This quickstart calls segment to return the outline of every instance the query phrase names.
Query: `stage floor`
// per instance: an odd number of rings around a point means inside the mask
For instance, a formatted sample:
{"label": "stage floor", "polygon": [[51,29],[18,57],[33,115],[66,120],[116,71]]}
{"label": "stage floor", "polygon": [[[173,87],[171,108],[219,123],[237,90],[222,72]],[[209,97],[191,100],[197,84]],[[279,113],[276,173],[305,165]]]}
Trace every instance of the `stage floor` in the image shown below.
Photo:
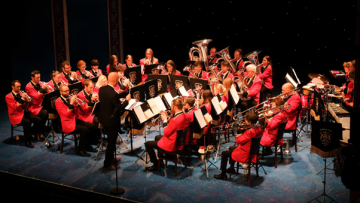
{"label": "stage floor", "polygon": [[[241,170],[239,175],[232,175],[232,181],[225,181],[214,179],[213,175],[221,172],[212,165],[209,169],[209,179],[206,178],[206,174],[199,166],[191,172],[189,166],[186,170],[183,165],[178,165],[178,177],[174,176],[174,164],[170,162],[168,167],[160,172],[144,172],[142,160],[135,163],[137,156],[123,154],[118,173],[119,186],[127,191],[119,197],[141,202],[278,202],[306,202],[321,194],[323,190],[323,172],[316,174],[324,165],[323,159],[317,155],[310,152],[310,134],[303,134],[303,142],[298,141],[298,152],[296,153],[293,146],[290,147],[291,156],[284,156],[284,160],[279,164],[276,170],[273,164],[273,154],[260,161],[267,172],[266,176],[260,167],[259,172],[259,177],[255,179],[256,175],[253,170],[251,177],[251,187],[247,186],[246,178]],[[55,148],[40,147],[43,141],[33,142],[35,149],[28,149],[21,140],[10,144],[10,124],[5,104],[3,101],[0,114],[1,128],[0,141],[0,170],[25,176],[105,194],[110,194],[110,189],[115,186],[115,171],[102,172],[104,153],[100,153],[101,159],[94,160],[96,153],[92,153],[90,159],[75,155],[73,141],[66,141],[63,153],[58,154]],[[349,192],[341,182],[341,177],[336,175],[334,171],[328,169],[327,174],[326,193],[339,202],[349,202]],[[142,147],[135,152],[140,155],[144,148],[144,140],[142,136],[138,136],[133,143],[135,147]],[[150,129],[146,140],[153,140],[158,133],[155,129]],[[192,163],[192,167],[200,160],[194,157]],[[233,141],[224,145],[228,147],[233,146]],[[122,144],[120,153],[127,151]],[[216,166],[220,167],[221,160],[217,160]],[[291,137],[288,133],[283,137]],[[329,158],[327,164],[333,159]],[[20,132],[14,135],[22,135]]]}

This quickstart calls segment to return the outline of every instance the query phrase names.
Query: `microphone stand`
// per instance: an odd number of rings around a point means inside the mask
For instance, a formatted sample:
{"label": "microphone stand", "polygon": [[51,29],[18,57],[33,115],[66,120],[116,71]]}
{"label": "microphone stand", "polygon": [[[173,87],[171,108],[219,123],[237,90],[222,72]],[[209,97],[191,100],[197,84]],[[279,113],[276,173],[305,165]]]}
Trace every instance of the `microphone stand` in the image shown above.
{"label": "microphone stand", "polygon": [[[119,195],[124,193],[125,191],[125,189],[121,188],[118,187],[118,176],[117,169],[115,170],[116,172],[116,187],[111,189],[110,192],[113,195]],[[114,150],[114,156],[116,163],[117,166],[116,151],[116,150]],[[116,145],[116,141],[114,144]]]}

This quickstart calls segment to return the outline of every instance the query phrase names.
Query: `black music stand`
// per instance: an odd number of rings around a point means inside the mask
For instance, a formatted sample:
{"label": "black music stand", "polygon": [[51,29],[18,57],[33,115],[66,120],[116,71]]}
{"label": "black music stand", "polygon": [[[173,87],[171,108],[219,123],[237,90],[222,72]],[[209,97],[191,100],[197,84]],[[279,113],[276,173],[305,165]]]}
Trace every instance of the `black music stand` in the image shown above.
{"label": "black music stand", "polygon": [[70,94],[76,95],[77,94],[83,89],[82,84],[80,81],[75,83],[74,83],[70,85],[68,85],[70,91],[69,95]]}
{"label": "black music stand", "polygon": [[134,67],[125,69],[124,74],[125,77],[129,79],[130,82],[134,85],[136,85],[142,82],[141,70],[141,66],[138,66]]}
{"label": "black music stand", "polygon": [[164,66],[164,64],[162,61],[161,63],[149,65],[146,65],[144,66],[145,68],[144,74],[154,74],[156,75],[161,74],[161,68],[160,70],[159,66]]}
{"label": "black music stand", "polygon": [[[46,94],[43,100],[43,108],[45,108],[48,112],[49,113],[54,114],[58,114],[55,105],[55,101],[60,97],[60,93],[59,90],[57,90]],[[48,135],[45,139],[41,146],[42,147],[48,140],[50,135],[52,134],[52,143],[55,148],[55,135],[59,141],[60,140],[61,140],[54,130],[53,127],[53,123],[52,123],[51,124],[51,130]],[[51,121],[52,122],[52,119]]]}
{"label": "black music stand", "polygon": [[149,80],[145,82],[143,92],[144,90],[146,99],[156,98],[154,97],[158,96],[159,92],[158,87],[158,81],[155,79],[151,79],[153,80]]}
{"label": "black music stand", "polygon": [[161,94],[166,93],[167,91],[168,80],[168,76],[166,75],[158,75],[148,74],[148,77],[146,81],[149,81],[155,79],[159,82],[157,83],[158,87],[158,93]]}
{"label": "black music stand", "polygon": [[182,85],[183,87],[184,85],[185,89],[189,89],[188,81],[188,77],[183,75],[170,75],[170,90],[173,91],[171,90],[175,90],[177,91]]}
{"label": "black music stand", "polygon": [[326,165],[326,158],[335,157],[338,153],[339,144],[342,137],[342,126],[340,123],[336,123],[317,121],[312,121],[311,145],[310,152],[316,153],[323,158],[325,167],[321,170],[324,170],[323,190],[322,194],[307,202],[311,202],[315,200],[319,202],[318,198],[322,197],[322,202],[325,202],[325,196],[332,200],[331,202],[337,202],[332,198],[326,194],[325,190],[326,186],[326,170],[328,165]]}
{"label": "black music stand", "polygon": [[96,84],[99,78],[100,77],[96,77],[89,79],[95,84]]}

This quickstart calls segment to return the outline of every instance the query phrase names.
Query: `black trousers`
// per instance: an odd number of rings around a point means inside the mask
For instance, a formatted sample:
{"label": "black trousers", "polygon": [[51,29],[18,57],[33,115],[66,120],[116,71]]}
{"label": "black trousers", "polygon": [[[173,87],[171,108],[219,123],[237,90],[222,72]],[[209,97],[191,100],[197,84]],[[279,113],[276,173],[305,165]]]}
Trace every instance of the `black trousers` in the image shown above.
{"label": "black trousers", "polygon": [[146,150],[150,157],[150,161],[156,166],[158,165],[158,160],[155,153],[154,149],[160,150],[158,149],[160,149],[157,144],[158,142],[163,136],[159,135],[155,137],[155,141],[147,141],[145,144],[145,146]]}
{"label": "black trousers", "polygon": [[269,89],[263,85],[262,86],[260,92],[260,103],[264,102],[266,99],[266,97],[270,97],[271,99],[272,95],[272,89]]}
{"label": "black trousers", "polygon": [[33,133],[40,133],[44,134],[44,132],[45,124],[48,118],[48,114],[47,110],[43,109],[36,115],[34,115],[30,113],[29,114],[33,115],[31,119],[29,120],[33,121],[34,125],[33,126]]}
{"label": "black trousers", "polygon": [[38,123],[36,124],[40,125],[41,119],[33,114],[29,112],[25,111],[24,113],[24,117],[23,118],[19,124],[23,125],[24,135],[24,142],[31,141],[31,134],[32,136],[31,127],[31,123]]}
{"label": "black trousers", "polygon": [[257,105],[257,102],[253,99],[249,99],[251,100],[242,100],[238,103],[239,107],[240,105],[241,111],[244,111],[248,109],[249,108],[253,107]]}
{"label": "black trousers", "polygon": [[88,140],[94,136],[96,129],[96,128],[95,124],[86,122],[78,119],[76,119],[76,127],[74,131],[75,133],[79,133],[80,135],[79,145],[78,149],[79,151],[84,150],[88,144]]}
{"label": "black trousers", "polygon": [[233,151],[236,147],[237,146],[231,146],[228,151],[224,151],[222,152],[221,163],[221,168],[220,168],[222,172],[222,174],[224,174],[225,176],[226,172],[226,168],[228,160],[229,157],[231,160],[231,155]]}

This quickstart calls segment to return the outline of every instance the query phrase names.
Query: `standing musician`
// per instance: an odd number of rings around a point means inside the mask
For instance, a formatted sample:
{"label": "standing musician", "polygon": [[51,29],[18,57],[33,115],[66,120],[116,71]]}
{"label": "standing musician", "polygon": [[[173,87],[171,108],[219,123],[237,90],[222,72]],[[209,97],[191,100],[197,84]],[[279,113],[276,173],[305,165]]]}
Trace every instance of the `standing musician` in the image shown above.
{"label": "standing musician", "polygon": [[114,162],[118,162],[122,159],[119,157],[116,161],[114,158],[114,152],[116,149],[115,145],[119,130],[120,130],[120,117],[124,112],[129,100],[131,99],[131,95],[129,93],[126,97],[125,101],[122,102],[116,97],[117,93],[114,88],[118,81],[119,77],[117,73],[111,72],[108,76],[108,80],[109,84],[100,88],[99,93],[100,106],[100,110],[98,116],[99,121],[103,126],[108,136],[108,145],[106,151],[103,169],[104,171],[113,170],[120,168],[119,164],[116,167],[111,164]]}
{"label": "standing musician", "polygon": [[232,73],[231,74],[229,70],[230,68],[230,63],[226,61],[222,61],[221,64],[221,75],[220,75],[222,79],[223,80],[227,78],[233,79],[234,77]]}
{"label": "standing musician", "polygon": [[[171,111],[174,115],[169,121],[166,115],[162,111],[161,118],[164,123],[164,135],[162,136],[159,135],[155,137],[155,141],[147,141],[145,144],[146,150],[150,156],[150,160],[154,165],[145,169],[149,171],[158,171],[158,160],[156,157],[154,149],[160,149],[171,152],[175,150],[176,145],[177,131],[185,129],[189,125],[189,121],[186,115],[182,110],[183,108],[183,104],[181,99],[176,99],[171,102]],[[165,163],[160,163],[160,166],[163,167]],[[177,149],[180,150],[184,147],[182,146]]]}
{"label": "standing musician", "polygon": [[217,63],[220,58],[217,58],[216,52],[216,48],[214,47],[213,46],[210,50],[210,55],[208,57],[208,62],[211,63]]}
{"label": "standing musician", "polygon": [[[274,110],[272,112],[266,113],[264,114],[264,118],[259,118],[261,119],[265,119],[266,127],[260,142],[261,145],[265,147],[264,151],[260,154],[268,155],[272,154],[271,147],[275,145],[275,143],[277,136],[279,125],[280,123],[284,123],[287,122],[287,118],[285,114],[284,113],[277,110],[278,111]],[[278,107],[282,105],[284,105],[285,101],[281,98],[280,97],[276,97],[273,101],[272,103],[272,107],[273,109]],[[283,139],[284,141],[283,137],[282,139],[278,141],[278,145],[283,146]],[[272,116],[274,117],[268,119],[267,116]]]}
{"label": "standing musician", "polygon": [[116,66],[120,65],[120,63],[118,61],[118,57],[115,55],[111,55],[109,62],[109,63],[106,67],[106,71],[109,75],[110,72],[116,72]]}
{"label": "standing musician", "polygon": [[242,49],[236,49],[234,53],[234,59],[232,61],[234,64],[237,70],[242,70],[243,68],[244,60],[242,58],[243,53]]}
{"label": "standing musician", "polygon": [[[349,97],[343,96],[344,101],[346,105],[346,106],[353,107],[354,97],[354,91],[351,90],[351,96]],[[351,85],[350,83],[354,84],[355,75],[355,71],[353,71],[348,74],[349,75],[349,79],[350,81],[349,86]],[[349,108],[348,109],[350,112]]]}
{"label": "standing musician", "polygon": [[91,148],[87,144],[88,136],[87,138],[88,132],[95,129],[88,129],[89,124],[85,122],[76,118],[76,114],[78,113],[78,99],[76,95],[72,96],[69,100],[69,93],[70,91],[68,85],[61,84],[59,89],[61,95],[55,102],[55,106],[61,120],[62,130],[65,133],[80,133],[80,137],[77,154],[86,157],[90,157],[90,154],[86,153],[85,148],[86,150],[86,145],[90,152],[95,150]]}
{"label": "standing musician", "polygon": [[299,108],[301,103],[301,99],[300,95],[296,92],[294,94],[294,86],[290,83],[285,83],[282,87],[282,93],[287,93],[283,95],[286,102],[288,104],[291,106],[288,110],[284,111],[284,113],[288,119],[288,121],[285,130],[294,130],[296,129],[297,115],[300,110]]}
{"label": "standing musician", "polygon": [[[141,66],[155,64],[159,63],[158,59],[154,57],[154,54],[152,49],[148,48],[145,53],[145,58],[144,58],[140,60],[140,64]],[[143,69],[142,72],[143,73],[142,77],[142,81],[144,84],[147,78],[147,74],[145,74],[145,69]]]}
{"label": "standing musician", "polygon": [[125,62],[127,63],[123,64],[124,70],[128,68],[131,68],[136,66],[137,65],[133,63],[133,57],[131,55],[127,55],[125,58]]}
{"label": "standing musician", "polygon": [[243,92],[238,93],[242,99],[239,105],[241,109],[241,111],[244,111],[250,108],[259,104],[260,92],[260,91],[262,84],[261,79],[255,74],[256,70],[256,66],[252,64],[246,66],[246,77],[244,78],[244,82],[247,86],[247,90]]}
{"label": "standing musician", "polygon": [[41,119],[30,112],[28,111],[24,111],[27,107],[30,101],[30,97],[25,93],[20,92],[21,86],[21,84],[19,80],[13,80],[11,83],[12,88],[12,92],[6,95],[5,98],[7,105],[9,117],[11,125],[19,125],[19,124],[23,126],[24,133],[24,137],[25,145],[30,148],[34,148],[33,144],[31,142],[31,123],[34,123],[34,126],[40,126],[42,123]]}
{"label": "standing musician", "polygon": [[82,84],[86,78],[87,79],[95,77],[94,75],[91,75],[91,73],[87,71],[86,70],[86,64],[83,60],[79,60],[77,64],[77,68],[80,69],[76,71],[76,73],[78,76],[78,78],[81,78]]}
{"label": "standing musician", "polygon": [[90,70],[90,72],[94,77],[98,77],[102,75],[103,75],[102,71],[103,70],[99,69],[99,61],[97,59],[93,59],[91,62],[91,66],[92,70]]}
{"label": "standing musician", "polygon": [[94,88],[94,93],[95,91],[98,95],[99,93],[100,86],[101,87],[106,86],[108,84],[107,77],[104,75],[100,75],[102,76],[99,76],[98,80]]}
{"label": "standing musician", "polygon": [[42,121],[37,122],[38,125],[34,125],[33,128],[38,137],[42,139],[45,139],[44,134],[43,136],[46,120],[47,122],[48,116],[48,112],[44,109],[42,109],[43,106],[41,105],[45,95],[47,92],[47,84],[42,84],[41,87],[39,83],[40,81],[40,72],[36,70],[35,70],[31,72],[31,81],[26,85],[25,90],[25,91],[33,100],[28,106],[28,111],[39,118]]}
{"label": "standing musician", "polygon": [[118,93],[122,93],[123,92],[128,91],[128,88],[131,87],[130,80],[125,77],[124,76],[124,70],[123,66],[117,66],[116,69],[119,77],[118,82],[115,88],[115,89]]}
{"label": "standing musician", "polygon": [[67,83],[65,84],[72,84],[76,82],[77,82],[77,76],[75,72],[71,72],[71,68],[70,63],[69,61],[64,61],[64,63],[63,61],[61,65],[63,72],[61,74],[61,80],[65,82]]}
{"label": "standing musician", "polygon": [[206,79],[206,80],[208,79],[208,75],[207,72],[206,72],[202,70],[204,65],[202,61],[196,61],[193,66],[195,71],[194,76],[191,72],[189,75],[189,77],[192,77],[202,79]]}
{"label": "standing musician", "polygon": [[61,73],[58,71],[52,71],[51,76],[50,74],[51,78],[50,76],[51,79],[48,83],[48,87],[47,92],[49,93],[55,91],[57,91],[59,88],[62,82],[61,79]]}
{"label": "standing musician", "polygon": [[[190,121],[188,122],[190,123],[194,121],[194,113],[197,109],[198,110],[195,105],[195,97],[190,96],[185,98],[183,103],[183,107],[185,110],[186,120]],[[188,131],[186,136],[185,145],[191,144],[194,145],[196,145],[197,139],[192,139],[192,143],[190,143],[190,136],[194,136],[192,135],[190,135],[190,128],[189,126]]]}
{"label": "standing musician", "polygon": [[350,81],[349,73],[355,71],[355,59],[354,61],[348,62],[344,62],[343,66],[344,68],[345,74],[346,72],[345,78],[346,82],[345,83],[341,88],[343,90],[342,95],[344,100],[346,99],[347,101],[350,97],[351,99],[351,94],[354,87],[354,83]]}
{"label": "standing musician", "polygon": [[[238,134],[236,137],[236,143],[239,144],[236,148],[235,146],[230,147],[228,151],[223,151],[222,153],[221,164],[221,172],[220,174],[216,174],[215,173],[214,178],[223,180],[227,180],[227,176],[226,173],[231,171],[226,169],[228,158],[230,158],[235,161],[238,162],[245,168],[248,166],[250,149],[251,145],[252,138],[259,137],[263,136],[262,135],[262,131],[260,127],[255,127],[247,130],[242,134]],[[255,125],[258,120],[258,115],[254,112],[247,112],[244,117],[245,117],[245,121],[246,125]],[[253,163],[257,162],[258,157],[257,153],[250,158]]]}
{"label": "standing musician", "polygon": [[272,61],[270,57],[271,56],[265,56],[263,59],[261,66],[260,64],[260,69],[261,71],[259,75],[258,73],[258,77],[263,81],[263,84],[260,91],[260,103],[266,100],[266,96],[271,97],[272,97],[272,91],[273,87],[272,82]]}

